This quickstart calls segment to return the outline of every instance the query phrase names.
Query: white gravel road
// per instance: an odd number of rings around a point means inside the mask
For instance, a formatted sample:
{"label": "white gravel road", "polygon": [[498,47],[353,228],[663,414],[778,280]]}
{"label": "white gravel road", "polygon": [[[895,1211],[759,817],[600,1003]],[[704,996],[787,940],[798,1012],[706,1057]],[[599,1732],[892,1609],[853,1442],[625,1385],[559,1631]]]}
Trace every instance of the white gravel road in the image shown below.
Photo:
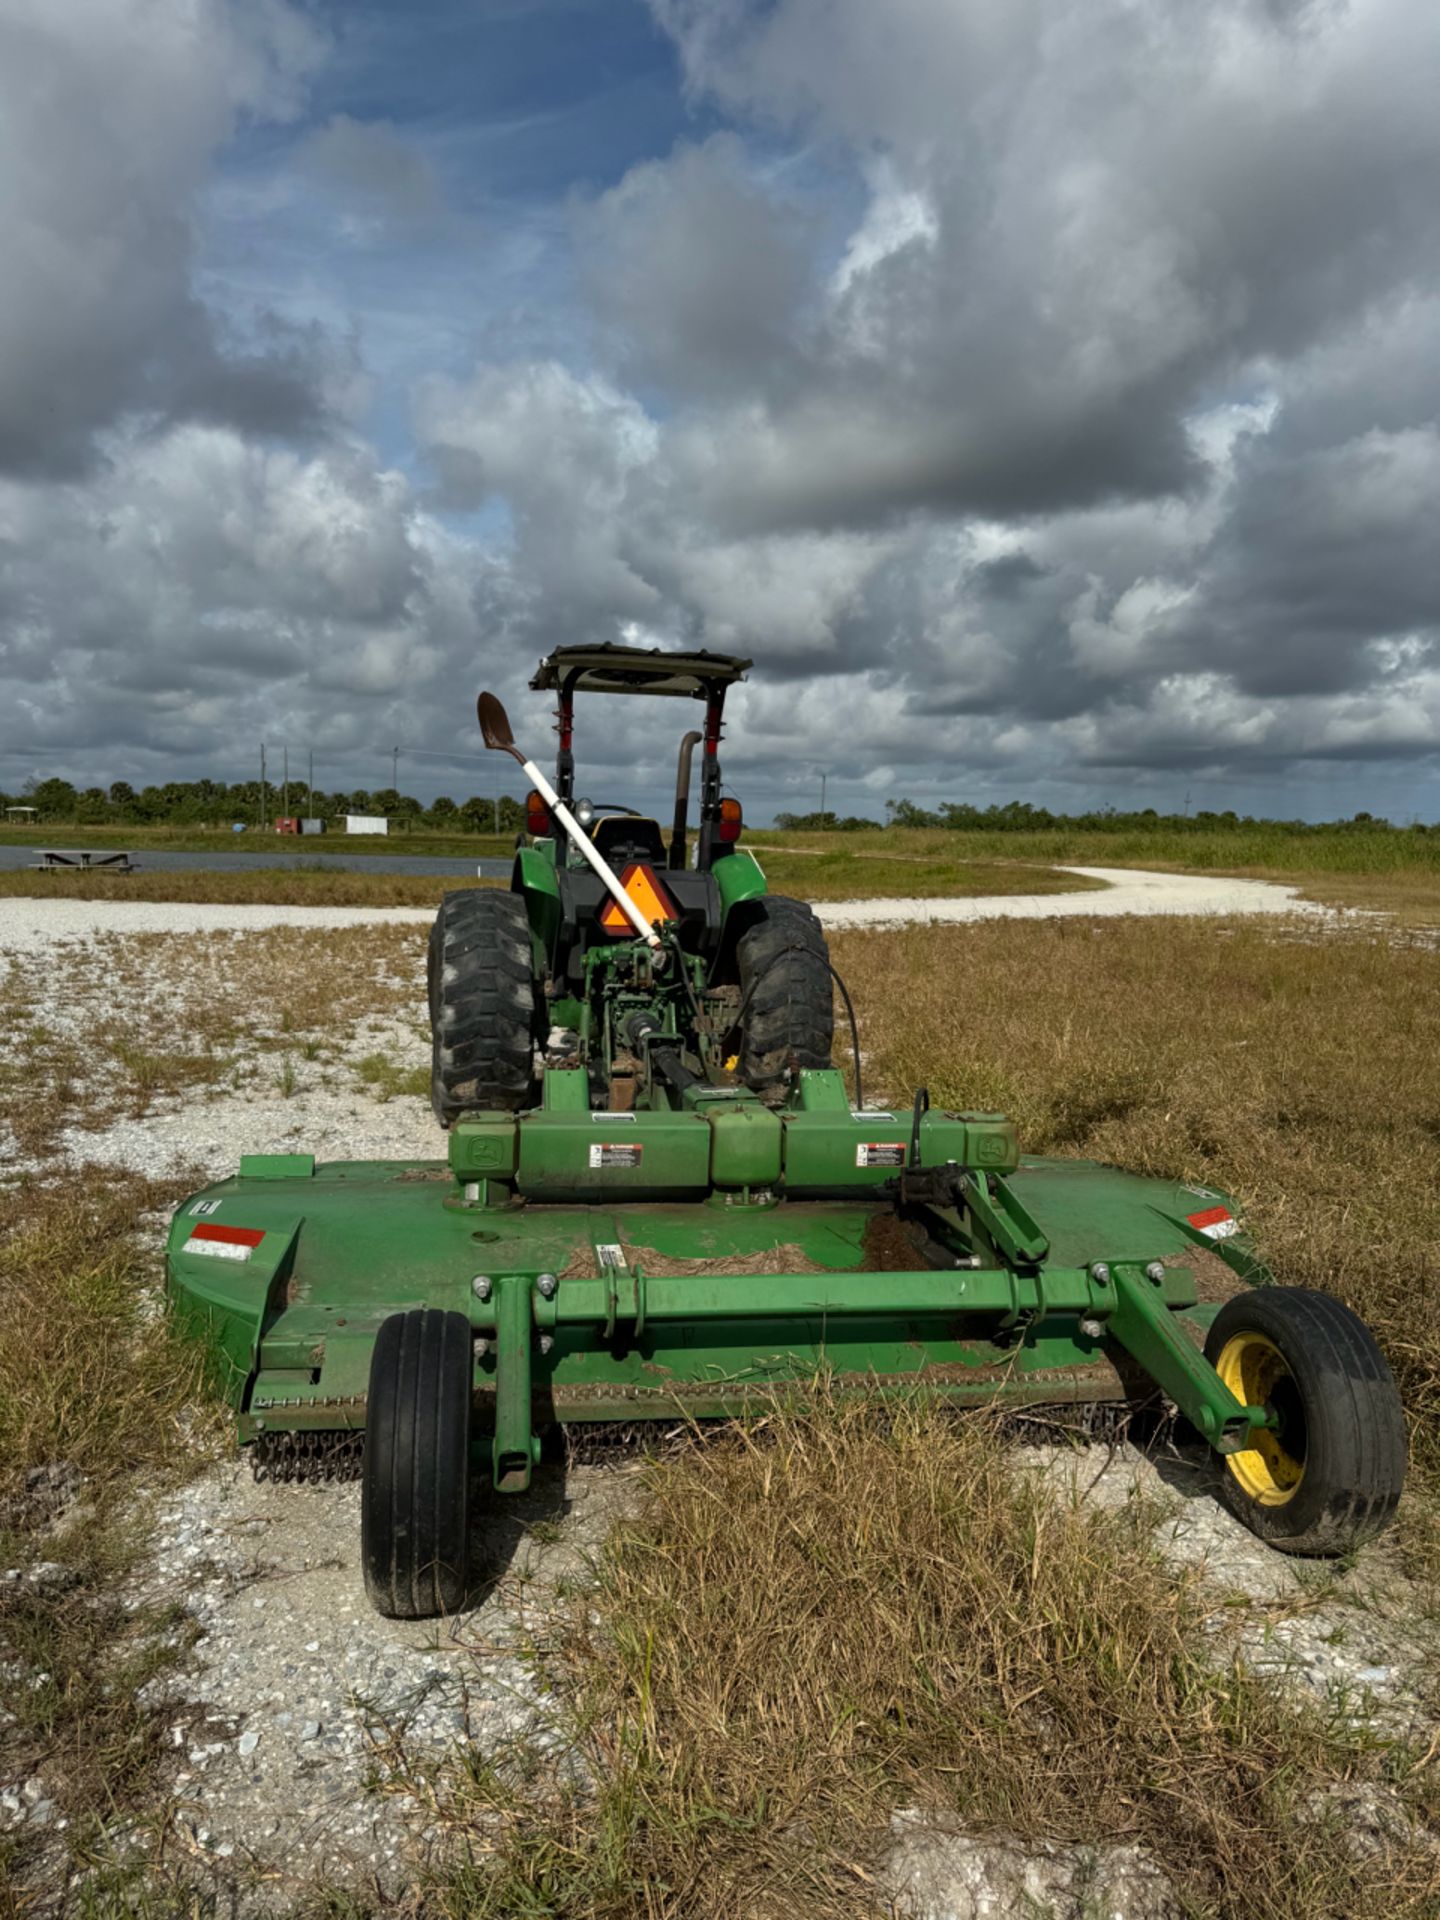
{"label": "white gravel road", "polygon": [[1117,868],[1066,866],[1058,870],[1102,883],[1101,887],[1066,893],[987,895],[955,898],[913,899],[882,898],[817,904],[816,911],[824,926],[835,928],[890,928],[902,925],[964,923],[1011,917],[1032,919],[1068,916],[1169,915],[1327,914],[1331,910],[1299,899],[1297,888],[1262,881]]}
{"label": "white gravel road", "polygon": [[[816,910],[824,926],[835,928],[889,928],[902,925],[963,923],[1000,918],[1137,915],[1327,914],[1330,910],[1299,899],[1295,888],[1262,881],[1099,867],[1067,867],[1059,869],[1103,884],[1071,893],[989,895],[920,899],[884,898],[819,903]],[[41,950],[54,942],[105,933],[248,931],[283,925],[324,929],[368,923],[429,924],[433,909],[211,904],[114,900],[101,902],[10,897],[0,902],[0,952],[21,953]]]}

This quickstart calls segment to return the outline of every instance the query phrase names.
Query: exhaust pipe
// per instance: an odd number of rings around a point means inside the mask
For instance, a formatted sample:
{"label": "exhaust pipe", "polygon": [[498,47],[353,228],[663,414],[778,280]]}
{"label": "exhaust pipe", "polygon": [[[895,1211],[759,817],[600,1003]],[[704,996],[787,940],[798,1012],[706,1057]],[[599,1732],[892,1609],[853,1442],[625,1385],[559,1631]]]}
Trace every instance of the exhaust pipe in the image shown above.
{"label": "exhaust pipe", "polygon": [[693,751],[704,737],[699,730],[691,730],[685,734],[681,742],[678,765],[673,823],[668,862],[670,868],[683,870],[686,861],[687,847],[688,805]]}

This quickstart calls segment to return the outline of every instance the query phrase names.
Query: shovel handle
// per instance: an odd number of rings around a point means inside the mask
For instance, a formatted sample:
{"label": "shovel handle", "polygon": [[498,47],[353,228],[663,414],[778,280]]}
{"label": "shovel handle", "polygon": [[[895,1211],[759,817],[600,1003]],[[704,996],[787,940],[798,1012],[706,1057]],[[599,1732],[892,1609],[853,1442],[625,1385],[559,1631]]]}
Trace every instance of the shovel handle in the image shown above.
{"label": "shovel handle", "polygon": [[561,800],[544,774],[533,762],[526,760],[523,764],[525,772],[565,828],[573,842],[600,878],[639,936],[654,949],[662,944],[659,934],[646,920],[616,874]]}

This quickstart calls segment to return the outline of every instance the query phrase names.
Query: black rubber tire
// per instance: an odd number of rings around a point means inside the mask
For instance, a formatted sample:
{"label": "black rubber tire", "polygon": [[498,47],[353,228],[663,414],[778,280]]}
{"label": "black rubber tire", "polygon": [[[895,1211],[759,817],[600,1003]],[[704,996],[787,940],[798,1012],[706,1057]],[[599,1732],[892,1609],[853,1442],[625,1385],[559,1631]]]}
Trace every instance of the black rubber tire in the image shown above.
{"label": "black rubber tire", "polygon": [[534,977],[532,945],[524,900],[520,895],[495,889],[474,888],[445,893],[431,931],[427,959],[427,985],[432,1038],[432,1107],[442,1127],[448,1128],[463,1112],[489,1109],[516,1110],[526,1104],[533,1090],[537,1007],[544,1001]]}
{"label": "black rubber tire", "polygon": [[1339,1300],[1315,1290],[1259,1286],[1232,1299],[1223,1306],[1206,1336],[1205,1353],[1214,1365],[1233,1336],[1251,1331],[1264,1336],[1279,1350],[1290,1371],[1303,1441],[1303,1474],[1284,1504],[1268,1505],[1247,1490],[1222,1458],[1222,1498],[1233,1513],[1260,1538],[1281,1551],[1316,1556],[1344,1555],[1388,1526],[1402,1492],[1407,1454],[1405,1422],[1399,1394],[1389,1366],[1365,1323]]}
{"label": "black rubber tire", "polygon": [[374,1607],[387,1618],[419,1619],[457,1611],[467,1591],[469,1456],[472,1390],[472,1333],[465,1315],[434,1309],[417,1309],[389,1316],[381,1325],[372,1354],[362,1481],[362,1560],[367,1593]]}
{"label": "black rubber tire", "polygon": [[792,1070],[830,1068],[834,1026],[832,986],[826,941],[815,914],[807,904],[782,896],[765,896],[752,904],[759,911],[736,945],[742,1015],[737,1052],[739,1079],[763,1097],[778,1097],[786,1090]]}

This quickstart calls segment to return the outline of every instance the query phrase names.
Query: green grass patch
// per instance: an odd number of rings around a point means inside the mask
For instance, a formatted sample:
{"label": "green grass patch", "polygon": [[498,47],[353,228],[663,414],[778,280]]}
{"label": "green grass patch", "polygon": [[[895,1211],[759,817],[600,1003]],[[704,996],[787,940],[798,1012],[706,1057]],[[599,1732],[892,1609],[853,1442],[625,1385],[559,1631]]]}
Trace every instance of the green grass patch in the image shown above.
{"label": "green grass patch", "polygon": [[279,905],[375,908],[402,907],[434,909],[445,892],[469,886],[503,885],[508,883],[477,880],[471,869],[434,877],[306,867],[276,869],[164,872],[143,870],[126,876],[65,871],[60,873],[0,871],[0,898],[73,899],[92,901],[131,900],[226,905]]}
{"label": "green grass patch", "polygon": [[56,825],[41,827],[0,826],[0,845],[35,847],[37,852],[82,850],[129,851],[143,860],[145,851],[258,854],[269,850],[294,855],[352,854],[450,858],[461,860],[507,857],[513,853],[515,834],[454,833],[420,830],[368,836],[331,832],[318,836],[298,836],[251,830],[238,834],[226,829],[130,826]]}
{"label": "green grass patch", "polygon": [[429,1100],[431,1089],[431,1071],[428,1065],[407,1066],[382,1053],[377,1052],[363,1057],[354,1063],[354,1071],[360,1085],[370,1090],[376,1099],[383,1103],[400,1095]]}

